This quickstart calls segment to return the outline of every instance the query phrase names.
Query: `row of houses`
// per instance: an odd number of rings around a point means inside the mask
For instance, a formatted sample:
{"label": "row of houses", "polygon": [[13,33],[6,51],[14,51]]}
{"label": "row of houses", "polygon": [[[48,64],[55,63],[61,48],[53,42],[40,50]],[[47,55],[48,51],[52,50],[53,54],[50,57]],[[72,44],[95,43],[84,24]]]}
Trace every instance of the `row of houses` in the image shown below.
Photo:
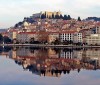
{"label": "row of houses", "polygon": [[56,41],[54,40],[58,40],[57,39],[61,42],[68,41],[73,41],[75,43],[81,42],[82,43],[83,42],[82,33],[72,30],[73,31],[68,31],[54,32],[49,32],[41,31],[35,32],[37,31],[33,32],[20,32],[16,30],[14,30],[10,32],[9,31],[8,35],[11,40],[17,39],[16,40],[21,43],[30,42],[30,41],[33,37],[34,41],[40,41],[38,42],[47,41],[47,43],[51,44],[51,43]]}
{"label": "row of houses", "polygon": [[45,32],[43,31],[39,32],[41,31],[29,32],[19,32],[19,31],[14,29],[13,31],[9,32],[8,31],[8,35],[11,40],[15,40],[14,39],[21,43],[30,42],[30,41],[33,37],[34,41],[44,42],[42,41],[47,41],[47,43],[51,44],[53,42],[58,39],[60,42],[71,41],[75,43],[87,43],[89,45],[100,45],[100,34],[88,34],[88,35],[84,37],[84,34],[82,32],[78,32],[73,30],[66,31],[56,32]]}

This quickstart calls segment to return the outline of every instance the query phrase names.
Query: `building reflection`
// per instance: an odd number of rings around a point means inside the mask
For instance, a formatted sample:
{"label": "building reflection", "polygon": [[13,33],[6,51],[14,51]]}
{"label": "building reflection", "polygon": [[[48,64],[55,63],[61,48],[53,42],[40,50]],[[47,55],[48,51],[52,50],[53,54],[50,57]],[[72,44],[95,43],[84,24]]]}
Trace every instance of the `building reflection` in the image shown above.
{"label": "building reflection", "polygon": [[[55,48],[36,48],[28,47],[24,48],[20,47],[18,48],[11,48],[13,49],[8,52],[8,54],[9,58],[13,59],[15,62],[17,64],[23,67],[24,70],[27,70],[33,73],[34,74],[42,76],[46,76],[59,77],[62,75],[60,74],[68,74],[72,71],[75,71],[80,72],[80,70],[84,70],[82,69],[89,70],[95,70],[100,69],[100,51],[99,47],[98,49],[93,48],[95,49],[67,49],[69,48],[64,49],[63,47],[63,49],[57,48],[59,49]],[[4,52],[1,52],[1,54],[3,53],[4,55]]]}

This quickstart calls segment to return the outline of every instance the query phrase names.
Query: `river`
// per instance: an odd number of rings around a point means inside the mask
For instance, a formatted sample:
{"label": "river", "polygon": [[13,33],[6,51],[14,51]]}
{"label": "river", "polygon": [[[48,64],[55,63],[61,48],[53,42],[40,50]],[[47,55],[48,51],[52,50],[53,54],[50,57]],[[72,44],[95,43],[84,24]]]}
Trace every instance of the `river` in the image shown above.
{"label": "river", "polygon": [[27,47],[0,47],[0,85],[99,85],[100,83],[100,49],[98,48],[84,48],[80,49],[62,48],[49,48],[51,47],[45,48]]}

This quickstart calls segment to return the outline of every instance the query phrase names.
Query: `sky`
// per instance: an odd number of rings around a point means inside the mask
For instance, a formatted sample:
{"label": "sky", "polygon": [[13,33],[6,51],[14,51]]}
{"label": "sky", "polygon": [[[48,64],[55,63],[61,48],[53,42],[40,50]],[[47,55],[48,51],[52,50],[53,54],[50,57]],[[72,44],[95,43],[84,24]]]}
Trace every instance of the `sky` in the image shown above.
{"label": "sky", "polygon": [[22,21],[24,17],[28,17],[35,13],[39,13],[41,11],[58,11],[60,10],[63,14],[72,15],[70,16],[77,19],[78,15],[79,16],[83,19],[87,17],[94,17],[92,16],[100,17],[100,0],[0,0],[0,28],[8,28],[15,25],[17,22]]}

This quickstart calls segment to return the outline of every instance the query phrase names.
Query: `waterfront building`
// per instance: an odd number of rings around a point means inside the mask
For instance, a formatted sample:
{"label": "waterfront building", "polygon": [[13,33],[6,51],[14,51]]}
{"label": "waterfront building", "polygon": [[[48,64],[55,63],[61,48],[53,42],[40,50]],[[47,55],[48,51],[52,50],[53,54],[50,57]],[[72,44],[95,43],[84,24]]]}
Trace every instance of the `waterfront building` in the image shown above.
{"label": "waterfront building", "polygon": [[91,34],[91,35],[86,37],[86,43],[89,45],[100,45],[100,34]]}
{"label": "waterfront building", "polygon": [[77,33],[79,32],[72,30],[74,31],[63,31],[65,32],[62,31],[59,36],[59,37],[61,41],[62,42],[67,41],[71,41],[75,43],[81,42],[82,43],[83,42],[82,33]]}
{"label": "waterfront building", "polygon": [[61,42],[68,41],[73,41],[74,39],[74,33],[77,31],[63,31],[65,32],[61,32],[59,36],[61,41]]}
{"label": "waterfront building", "polygon": [[81,44],[83,42],[82,33],[78,33],[78,32],[74,34],[74,38],[73,42],[76,43],[80,42]]}
{"label": "waterfront building", "polygon": [[13,40],[17,38],[18,30],[14,29],[10,30],[9,29],[8,36],[11,40]]}
{"label": "waterfront building", "polygon": [[36,32],[21,32],[17,34],[17,40],[21,43],[25,43],[25,42],[29,43],[31,38],[34,38],[34,41],[37,40],[37,36]]}
{"label": "waterfront building", "polygon": [[59,32],[49,32],[48,38],[47,42],[50,44],[53,42],[55,42],[55,40],[59,39]]}

